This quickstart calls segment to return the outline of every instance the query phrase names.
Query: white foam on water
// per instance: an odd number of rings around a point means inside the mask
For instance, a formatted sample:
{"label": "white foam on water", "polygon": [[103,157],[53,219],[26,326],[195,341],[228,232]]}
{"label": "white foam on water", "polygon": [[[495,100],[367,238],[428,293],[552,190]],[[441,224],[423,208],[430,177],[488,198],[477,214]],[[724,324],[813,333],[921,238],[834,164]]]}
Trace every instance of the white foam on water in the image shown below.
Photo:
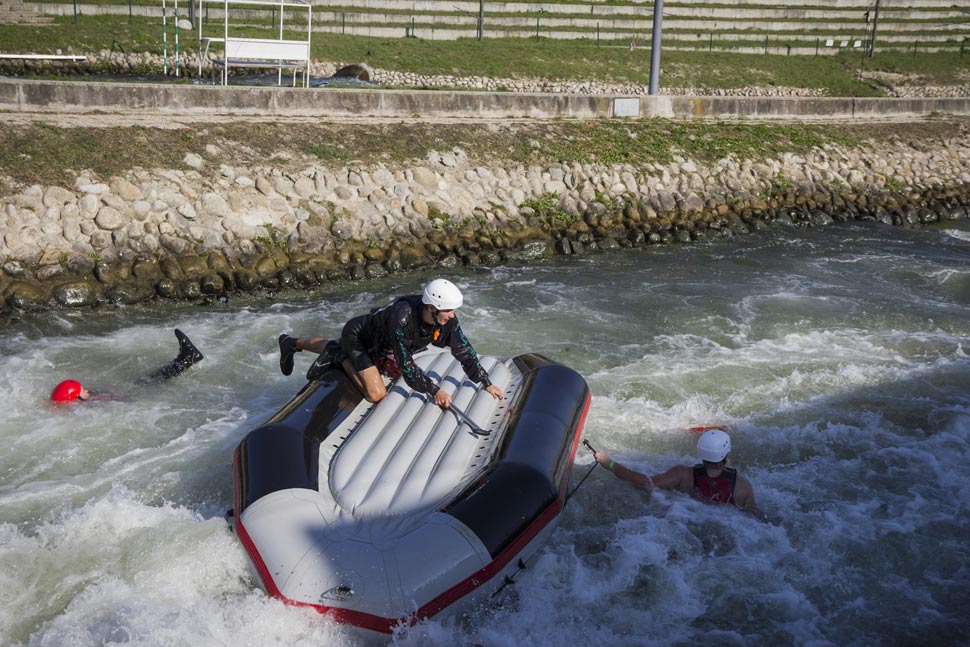
{"label": "white foam on water", "polygon": [[203,518],[197,513],[174,504],[148,505],[135,493],[119,487],[25,534],[10,523],[0,526],[0,579],[5,580],[1,593],[0,620],[10,644],[83,647],[108,644],[153,645],[280,645],[347,644],[341,629],[303,610],[291,609],[255,590],[247,575],[244,554],[222,519]]}
{"label": "white foam on water", "polygon": [[[963,644],[970,595],[970,361],[965,248],[951,234],[868,228],[850,245],[837,227],[716,244],[455,273],[466,298],[462,326],[480,353],[539,352],[583,372],[594,394],[585,436],[626,466],[651,475],[695,460],[693,425],[722,424],[732,433],[731,462],[750,478],[768,522],[665,491],[646,496],[597,467],[561,515],[559,527],[512,586],[463,615],[446,613],[399,632],[389,640],[399,645],[664,645],[714,642],[738,645],[836,645],[913,644],[930,637],[938,645]],[[360,636],[305,609],[289,608],[261,592],[249,574],[245,554],[221,518],[231,504],[231,453],[240,439],[293,396],[312,357],[301,353],[291,378],[278,373],[278,334],[336,336],[347,319],[420,287],[417,279],[364,292],[224,310],[125,311],[116,315],[59,314],[0,332],[0,391],[6,396],[0,436],[0,645],[362,645]],[[207,359],[175,380],[149,388],[132,384],[138,377],[174,357],[176,325],[190,335]],[[45,402],[51,387],[69,374],[127,400],[53,409]],[[571,487],[593,466],[588,451],[579,449]]]}
{"label": "white foam on water", "polygon": [[947,229],[942,232],[949,236],[958,240],[970,242],[970,231],[959,230],[953,229]]}

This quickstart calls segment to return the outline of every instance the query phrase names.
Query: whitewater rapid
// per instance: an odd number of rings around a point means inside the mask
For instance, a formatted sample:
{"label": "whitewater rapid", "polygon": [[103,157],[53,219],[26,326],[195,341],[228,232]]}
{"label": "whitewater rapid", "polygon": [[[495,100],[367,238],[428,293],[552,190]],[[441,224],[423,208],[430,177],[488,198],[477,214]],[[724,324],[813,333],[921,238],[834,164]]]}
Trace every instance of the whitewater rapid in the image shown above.
{"label": "whitewater rapid", "polygon": [[[504,355],[535,351],[581,371],[594,391],[585,437],[631,468],[653,474],[678,463],[693,463],[693,425],[721,424],[733,433],[732,463],[750,478],[768,522],[662,491],[646,497],[597,468],[569,503],[555,533],[513,587],[466,616],[441,615],[392,637],[399,645],[684,645],[707,641],[731,645],[965,645],[970,597],[970,223],[951,223],[945,228],[912,231],[868,224],[773,230],[734,241],[563,259],[528,267],[480,268],[446,272],[466,293],[461,324],[479,353]],[[230,457],[237,442],[295,393],[312,358],[303,353],[291,378],[279,374],[276,338],[280,333],[335,334],[346,319],[420,287],[434,272],[350,285],[329,294],[295,294],[204,308],[190,305],[17,315],[0,323],[0,391],[5,397],[0,438],[0,645],[64,646],[113,645],[352,646],[362,638],[318,615],[271,600],[255,586],[242,550],[222,519],[232,504]],[[136,379],[175,356],[174,326],[186,332],[207,357],[185,374],[160,386],[134,386]],[[54,409],[45,401],[53,385],[70,376],[120,399]],[[571,479],[575,486],[593,463],[581,449]]]}

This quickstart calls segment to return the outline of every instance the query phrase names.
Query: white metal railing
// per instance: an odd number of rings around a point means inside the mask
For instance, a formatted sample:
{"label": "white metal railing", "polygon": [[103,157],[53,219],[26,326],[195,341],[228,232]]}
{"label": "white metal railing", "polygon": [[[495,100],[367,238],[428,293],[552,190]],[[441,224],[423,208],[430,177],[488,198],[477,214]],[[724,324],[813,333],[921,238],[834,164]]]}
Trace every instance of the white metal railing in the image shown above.
{"label": "white metal railing", "polygon": [[[310,51],[312,28],[312,4],[307,0],[188,0],[195,3],[198,9],[196,16],[199,52],[198,63],[200,77],[202,73],[202,61],[207,56],[211,43],[222,44],[223,59],[213,59],[211,63],[222,68],[222,83],[227,86],[230,67],[278,68],[278,83],[282,85],[283,69],[293,70],[293,85],[296,85],[297,74],[303,72],[303,87],[309,87]],[[247,38],[231,34],[229,21],[230,5],[279,10],[278,38]],[[284,16],[286,11],[306,12],[306,40],[284,39]],[[205,4],[221,5],[223,10],[222,36],[204,36],[202,16]]]}

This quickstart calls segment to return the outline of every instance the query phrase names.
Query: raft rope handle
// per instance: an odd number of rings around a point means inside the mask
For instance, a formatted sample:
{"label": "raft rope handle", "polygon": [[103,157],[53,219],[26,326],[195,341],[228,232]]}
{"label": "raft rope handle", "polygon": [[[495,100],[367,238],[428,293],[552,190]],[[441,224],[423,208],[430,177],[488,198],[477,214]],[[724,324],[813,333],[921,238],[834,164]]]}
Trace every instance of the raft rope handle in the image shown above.
{"label": "raft rope handle", "polygon": [[486,431],[482,429],[469,417],[460,409],[453,404],[451,404],[449,410],[453,412],[460,421],[468,425],[475,436],[486,437],[490,435],[491,431]]}
{"label": "raft rope handle", "polygon": [[[563,506],[565,507],[573,496],[597,467],[600,464],[595,461],[590,469],[573,490],[566,496]],[[582,440],[583,445],[592,452],[596,453],[596,451],[588,440],[584,439]]]}

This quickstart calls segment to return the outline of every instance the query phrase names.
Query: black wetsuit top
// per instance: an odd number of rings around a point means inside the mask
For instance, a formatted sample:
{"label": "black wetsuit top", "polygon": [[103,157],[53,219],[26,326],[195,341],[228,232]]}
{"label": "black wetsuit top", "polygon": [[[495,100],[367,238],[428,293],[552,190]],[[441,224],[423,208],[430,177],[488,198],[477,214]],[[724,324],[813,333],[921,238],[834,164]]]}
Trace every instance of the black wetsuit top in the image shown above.
{"label": "black wetsuit top", "polygon": [[456,317],[449,320],[444,326],[425,323],[422,317],[423,303],[419,294],[402,297],[377,310],[349,321],[343,332],[341,342],[358,371],[372,364],[374,360],[392,353],[408,386],[416,391],[435,395],[440,388],[414,363],[413,354],[431,345],[442,348],[449,347],[453,356],[461,363],[466,374],[470,379],[486,388],[491,385],[487,372],[480,364],[477,354],[463,333]]}

